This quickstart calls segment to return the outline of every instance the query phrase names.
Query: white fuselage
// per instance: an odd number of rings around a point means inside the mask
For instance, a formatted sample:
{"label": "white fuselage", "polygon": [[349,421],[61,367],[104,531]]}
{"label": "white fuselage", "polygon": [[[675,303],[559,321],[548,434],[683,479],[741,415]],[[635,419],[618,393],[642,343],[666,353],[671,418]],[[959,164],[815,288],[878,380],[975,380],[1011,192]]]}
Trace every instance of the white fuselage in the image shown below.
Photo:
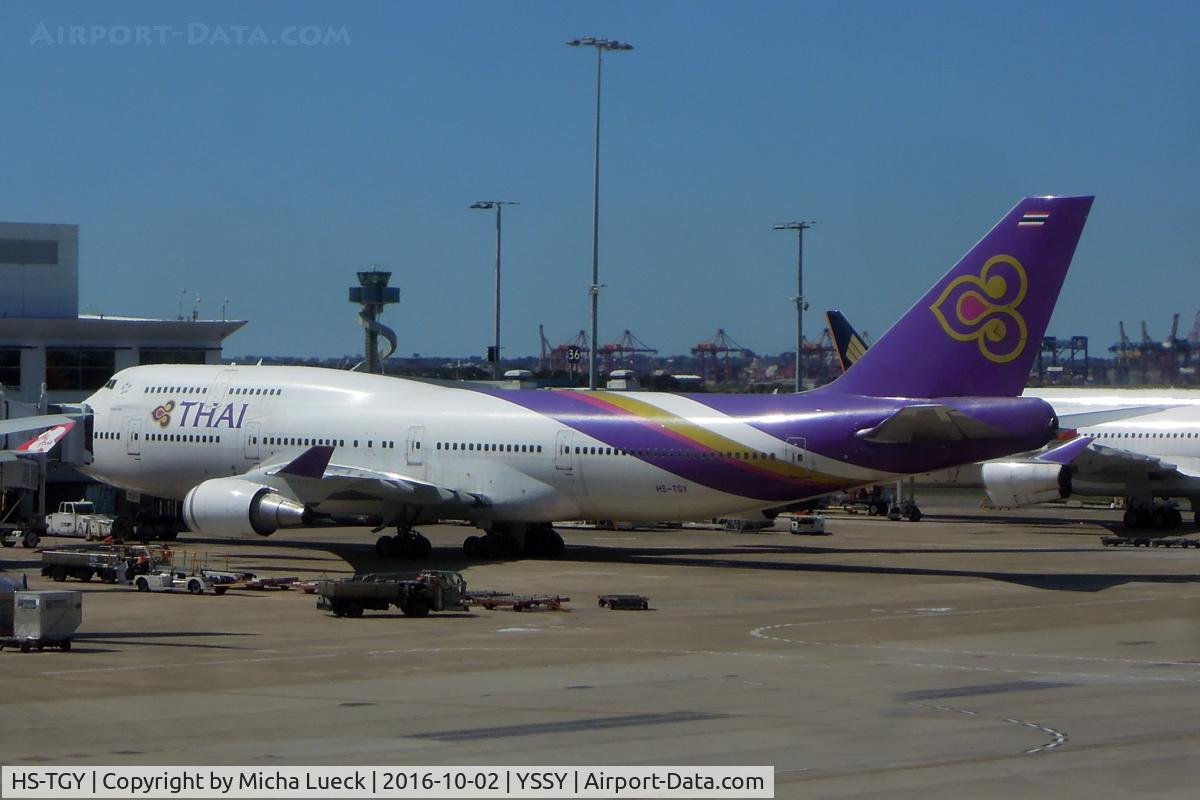
{"label": "white fuselage", "polygon": [[[488,393],[357,373],[298,367],[182,366],[158,365],[125,369],[86,402],[94,411],[93,462],[84,471],[107,483],[153,496],[178,499],[205,480],[241,475],[263,464],[284,464],[316,444],[335,448],[330,463],[488,497],[484,520],[622,519],[627,520],[700,519],[778,505],[687,481],[669,471],[618,450],[555,419]],[[742,448],[733,457],[777,465],[817,459],[737,418],[723,415],[679,395],[656,395],[654,401]],[[343,496],[315,503],[315,510],[328,513],[377,514],[377,501]],[[850,485],[888,476],[831,460],[818,466]]]}
{"label": "white fuselage", "polygon": [[1100,444],[1162,459],[1188,472],[1200,475],[1200,390],[1173,389],[1055,388],[1026,389],[1025,396],[1039,397],[1050,403],[1061,417],[1069,414],[1144,406],[1148,407],[1165,406],[1163,410],[1106,423],[1078,427],[1078,435],[1091,436]]}

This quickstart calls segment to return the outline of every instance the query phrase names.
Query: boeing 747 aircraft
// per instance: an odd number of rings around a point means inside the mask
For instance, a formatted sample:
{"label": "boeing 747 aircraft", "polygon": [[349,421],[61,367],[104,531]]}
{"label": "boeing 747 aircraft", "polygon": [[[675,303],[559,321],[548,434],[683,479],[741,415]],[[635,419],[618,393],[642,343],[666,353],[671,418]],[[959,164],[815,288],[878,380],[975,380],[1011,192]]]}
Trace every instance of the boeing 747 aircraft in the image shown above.
{"label": "boeing 747 aircraft", "polygon": [[487,533],[464,541],[467,556],[555,555],[564,545],[550,523],[565,519],[665,520],[745,515],[847,488],[1035,449],[1054,437],[1058,425],[1053,410],[1043,400],[1019,397],[1088,214],[1092,197],[1033,197],[1022,200],[842,377],[827,387],[795,395],[720,395],[452,388],[390,377],[302,367],[154,365],[121,370],[77,410],[87,421],[88,474],[115,486],[154,497],[182,499],[183,518],[191,532],[216,536],[267,535],[329,515],[367,516],[399,534],[379,537],[380,556],[427,556],[430,544],[413,526],[436,519],[465,520]]}

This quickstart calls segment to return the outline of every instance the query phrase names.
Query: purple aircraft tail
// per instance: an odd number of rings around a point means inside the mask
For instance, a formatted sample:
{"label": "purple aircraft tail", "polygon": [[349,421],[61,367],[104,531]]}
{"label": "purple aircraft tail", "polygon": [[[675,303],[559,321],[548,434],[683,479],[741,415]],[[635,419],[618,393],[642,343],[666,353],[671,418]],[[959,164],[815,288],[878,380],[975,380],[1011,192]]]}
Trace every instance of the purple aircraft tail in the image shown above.
{"label": "purple aircraft tail", "polygon": [[1021,201],[882,337],[826,390],[846,394],[911,397],[1014,396],[1022,393],[1092,203],[1092,196],[1072,197],[1030,197]]}

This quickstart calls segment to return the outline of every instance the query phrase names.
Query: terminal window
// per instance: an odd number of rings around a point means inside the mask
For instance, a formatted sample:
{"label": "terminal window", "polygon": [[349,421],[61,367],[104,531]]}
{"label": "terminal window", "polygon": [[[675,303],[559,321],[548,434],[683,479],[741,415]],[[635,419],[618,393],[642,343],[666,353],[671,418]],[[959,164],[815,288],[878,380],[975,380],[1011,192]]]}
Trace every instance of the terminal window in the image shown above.
{"label": "terminal window", "polygon": [[54,265],[58,264],[58,241],[52,240],[19,239],[13,238],[0,238],[0,263],[13,264],[23,264]]}
{"label": "terminal window", "polygon": [[48,390],[91,390],[101,388],[115,371],[115,351],[111,349],[69,348],[56,349],[46,348],[46,381]]}
{"label": "terminal window", "polygon": [[20,349],[0,349],[0,385],[18,388],[21,384],[21,371],[20,367],[21,355]]}

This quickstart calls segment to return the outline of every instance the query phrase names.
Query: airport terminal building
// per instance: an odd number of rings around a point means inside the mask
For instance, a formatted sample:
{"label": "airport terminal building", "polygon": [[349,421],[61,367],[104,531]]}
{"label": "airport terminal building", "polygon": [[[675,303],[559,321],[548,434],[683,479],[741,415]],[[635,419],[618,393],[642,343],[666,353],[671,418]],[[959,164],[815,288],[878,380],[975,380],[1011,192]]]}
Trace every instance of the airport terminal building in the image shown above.
{"label": "airport terminal building", "polygon": [[[0,222],[0,419],[43,414],[49,405],[81,402],[118,372],[130,366],[158,363],[219,363],[224,339],[243,326],[245,321],[172,320],[79,314],[80,245],[78,225]],[[28,514],[31,498],[39,493],[51,509],[58,501],[88,496],[104,511],[111,511],[117,501],[116,491],[89,480],[67,464],[50,460],[43,471],[29,458],[0,465],[0,510],[8,520],[10,506],[19,503]],[[0,439],[6,447],[15,447],[29,434],[16,434]]]}
{"label": "airport terminal building", "polygon": [[0,222],[0,380],[6,400],[37,407],[45,385],[45,401],[52,403],[78,402],[105,383],[115,372],[130,366],[158,363],[219,363],[224,339],[243,326],[246,321],[171,320],[79,314],[80,245],[78,225]]}

